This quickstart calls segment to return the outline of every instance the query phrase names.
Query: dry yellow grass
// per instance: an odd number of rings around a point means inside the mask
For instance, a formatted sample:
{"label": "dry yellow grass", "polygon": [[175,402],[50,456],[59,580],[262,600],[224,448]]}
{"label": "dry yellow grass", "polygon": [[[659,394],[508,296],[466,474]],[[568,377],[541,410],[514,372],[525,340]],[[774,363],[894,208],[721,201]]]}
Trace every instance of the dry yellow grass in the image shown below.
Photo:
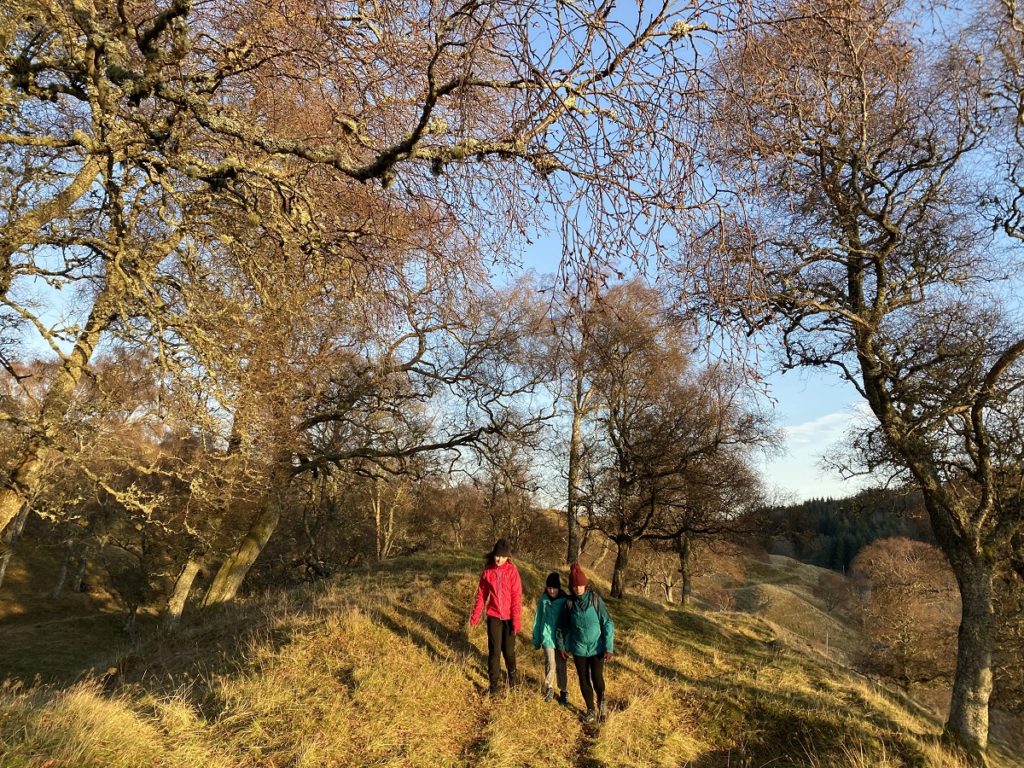
{"label": "dry yellow grass", "polygon": [[[115,692],[89,681],[63,691],[47,688],[0,688],[0,766],[18,768],[177,766],[276,768],[335,766],[422,766],[631,768],[759,766],[960,768],[937,741],[941,722],[797,646],[790,646],[773,623],[741,613],[680,612],[639,600],[607,601],[617,623],[616,660],[607,667],[611,714],[599,730],[584,728],[578,717],[581,704],[574,673],[570,672],[572,710],[541,701],[541,661],[522,640],[518,648],[524,686],[494,698],[486,696],[484,630],[464,631],[480,562],[475,558],[451,553],[416,557],[345,577],[335,582],[198,616],[173,638],[152,638],[127,661]],[[540,593],[545,570],[520,562],[527,598],[523,626],[532,622],[533,596]],[[998,768],[1022,765],[1019,759],[997,752],[992,763]],[[791,584],[804,581],[791,569]]]}

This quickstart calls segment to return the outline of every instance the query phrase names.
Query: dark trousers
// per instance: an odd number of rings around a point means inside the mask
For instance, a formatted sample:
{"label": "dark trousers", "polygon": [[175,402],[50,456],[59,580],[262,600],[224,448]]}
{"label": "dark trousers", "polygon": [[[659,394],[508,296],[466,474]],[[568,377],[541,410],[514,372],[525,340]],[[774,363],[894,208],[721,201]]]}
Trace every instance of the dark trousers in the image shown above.
{"label": "dark trousers", "polygon": [[501,656],[504,656],[505,664],[510,684],[514,684],[516,680],[515,637],[512,620],[503,620],[488,616],[487,621],[488,643],[488,671],[490,688],[492,692],[497,690],[501,676]]}
{"label": "dark trousers", "polygon": [[574,663],[579,678],[580,688],[588,710],[595,709],[595,692],[598,705],[604,700],[605,686],[603,674],[604,660],[603,653],[591,657],[574,656]]}

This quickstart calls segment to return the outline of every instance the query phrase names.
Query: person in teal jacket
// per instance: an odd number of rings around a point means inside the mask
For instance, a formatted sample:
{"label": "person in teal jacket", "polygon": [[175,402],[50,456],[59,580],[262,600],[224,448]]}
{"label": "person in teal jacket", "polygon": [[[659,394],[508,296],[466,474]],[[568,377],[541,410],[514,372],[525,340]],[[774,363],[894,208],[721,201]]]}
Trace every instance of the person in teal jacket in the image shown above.
{"label": "person in teal jacket", "polygon": [[547,577],[545,590],[537,602],[533,632],[533,645],[535,649],[543,649],[545,654],[545,701],[554,700],[554,688],[556,681],[560,692],[558,699],[561,704],[568,704],[566,660],[562,654],[556,652],[556,634],[558,621],[566,599],[568,595],[561,587],[560,575],[556,572],[552,572]]}
{"label": "person in teal jacket", "polygon": [[571,654],[577,671],[582,695],[587,706],[584,722],[590,723],[606,718],[604,670],[604,662],[611,660],[614,652],[614,624],[602,599],[588,587],[588,580],[578,563],[573,563],[570,569],[570,595],[566,600],[560,615],[556,638],[556,644],[563,658]]}

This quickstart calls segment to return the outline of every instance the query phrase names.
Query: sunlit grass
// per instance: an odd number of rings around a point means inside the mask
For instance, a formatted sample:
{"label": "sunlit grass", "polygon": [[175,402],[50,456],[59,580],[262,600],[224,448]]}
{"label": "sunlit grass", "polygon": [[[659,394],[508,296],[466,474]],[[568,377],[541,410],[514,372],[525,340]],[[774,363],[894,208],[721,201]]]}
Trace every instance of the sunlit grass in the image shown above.
{"label": "sunlit grass", "polygon": [[[493,698],[486,695],[485,636],[480,626],[467,633],[465,625],[480,562],[455,552],[417,557],[348,575],[332,583],[271,596],[193,619],[174,638],[152,637],[126,661],[116,691],[87,680],[67,689],[6,687],[0,690],[0,766],[30,767],[227,766],[414,766],[558,767],[755,766],[961,768],[937,740],[942,724],[923,710],[908,708],[901,698],[783,640],[772,623],[741,613],[681,612],[641,600],[607,600],[618,627],[615,660],[607,666],[609,717],[599,729],[585,729],[579,719],[582,700],[570,670],[571,709],[542,701],[540,694],[541,661],[524,638],[518,645],[523,686]],[[521,564],[526,590],[523,624],[528,632],[546,569]],[[992,765],[1008,768],[1021,762],[996,754]]]}

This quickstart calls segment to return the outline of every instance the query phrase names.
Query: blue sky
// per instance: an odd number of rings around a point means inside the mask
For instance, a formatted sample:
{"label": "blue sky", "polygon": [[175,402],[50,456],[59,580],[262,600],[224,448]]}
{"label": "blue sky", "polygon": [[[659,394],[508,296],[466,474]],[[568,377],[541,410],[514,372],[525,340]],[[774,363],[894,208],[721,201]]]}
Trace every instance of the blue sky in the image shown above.
{"label": "blue sky", "polygon": [[821,467],[823,457],[838,444],[842,443],[852,425],[870,417],[866,404],[850,384],[841,381],[837,375],[817,370],[802,370],[769,377],[770,394],[775,401],[776,424],[783,431],[783,449],[781,453],[764,461],[761,468],[770,491],[774,491],[780,501],[798,501],[818,497],[842,497],[852,495],[865,485],[863,479],[844,480],[836,469]]}

